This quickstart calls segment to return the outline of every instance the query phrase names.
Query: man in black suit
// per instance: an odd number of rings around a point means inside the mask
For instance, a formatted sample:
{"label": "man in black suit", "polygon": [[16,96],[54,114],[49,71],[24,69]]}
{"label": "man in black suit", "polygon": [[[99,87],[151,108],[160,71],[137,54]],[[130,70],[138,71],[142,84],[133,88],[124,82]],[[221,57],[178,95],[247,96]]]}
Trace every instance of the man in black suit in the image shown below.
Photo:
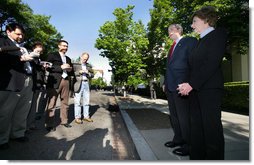
{"label": "man in black suit", "polygon": [[173,153],[182,156],[187,156],[189,153],[189,130],[190,132],[189,124],[190,126],[189,119],[189,101],[187,96],[183,96],[179,95],[177,90],[178,84],[185,82],[188,80],[189,73],[188,58],[192,50],[197,43],[197,39],[192,37],[182,37],[183,29],[181,25],[177,24],[171,24],[168,29],[169,36],[174,42],[169,51],[167,60],[164,91],[166,92],[167,96],[170,114],[171,124],[173,128],[174,132],[174,136],[173,140],[165,143],[166,148],[167,147],[173,148],[179,146],[181,147],[173,150]]}
{"label": "man in black suit", "polygon": [[204,7],[194,13],[192,19],[193,17],[192,27],[196,33],[200,34],[200,41],[191,54],[189,58],[190,68],[190,77],[187,83],[179,84],[178,90],[181,95],[189,95],[190,99],[191,132],[191,142],[190,159],[199,160],[219,160],[224,159],[224,140],[223,129],[221,119],[221,107],[224,83],[223,82],[223,75],[221,65],[226,48],[227,34],[225,30],[217,28],[215,29],[215,24],[218,18],[216,11],[213,7],[210,6]]}
{"label": "man in black suit", "polygon": [[24,36],[24,31],[23,27],[19,24],[15,23],[11,23],[6,26],[6,38],[0,38],[0,73],[1,77],[0,82],[0,149],[6,149],[10,146],[8,144],[9,138],[13,139],[19,142],[25,142],[29,140],[25,136],[27,115],[28,115],[31,104],[32,96],[32,82],[31,73],[28,72],[30,68],[26,63],[34,58],[28,54],[26,49],[20,46]]}
{"label": "man in black suit", "polygon": [[47,61],[52,63],[53,64],[51,68],[49,68],[49,74],[47,82],[48,96],[49,100],[48,105],[46,112],[46,129],[49,131],[55,131],[55,127],[54,123],[55,119],[55,114],[56,102],[59,94],[60,94],[61,102],[60,115],[61,121],[61,125],[62,125],[67,128],[70,128],[71,126],[68,122],[68,111],[69,107],[68,103],[69,99],[69,92],[70,82],[71,76],[75,76],[74,74],[73,65],[70,58],[66,55],[66,53],[68,49],[68,42],[64,40],[60,40],[58,43],[58,52],[49,55]]}

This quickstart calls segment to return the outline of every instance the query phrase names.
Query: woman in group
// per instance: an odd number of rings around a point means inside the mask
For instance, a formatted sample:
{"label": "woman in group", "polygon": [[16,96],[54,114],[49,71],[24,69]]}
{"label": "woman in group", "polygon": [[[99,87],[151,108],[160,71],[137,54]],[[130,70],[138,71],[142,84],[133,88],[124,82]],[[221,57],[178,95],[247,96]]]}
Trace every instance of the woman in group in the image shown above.
{"label": "woman in group", "polygon": [[223,92],[223,75],[221,67],[222,60],[226,49],[226,45],[227,35],[225,30],[221,28],[214,28],[218,18],[216,11],[213,7],[209,6],[208,7],[204,7],[194,13],[192,17],[193,22],[191,26],[195,32],[200,35],[199,41],[189,57],[190,73],[189,81],[185,83],[179,84],[178,89],[180,95],[189,95],[190,103],[191,132],[190,139],[190,159],[199,160],[220,160],[224,159],[224,140],[223,129],[221,119],[221,107]]}

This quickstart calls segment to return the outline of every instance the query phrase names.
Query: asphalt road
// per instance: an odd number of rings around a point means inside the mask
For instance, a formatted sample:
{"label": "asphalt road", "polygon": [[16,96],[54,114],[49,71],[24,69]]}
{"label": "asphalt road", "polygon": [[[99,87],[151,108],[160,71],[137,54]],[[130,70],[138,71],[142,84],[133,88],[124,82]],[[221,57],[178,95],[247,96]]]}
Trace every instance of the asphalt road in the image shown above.
{"label": "asphalt road", "polygon": [[91,91],[90,111],[94,122],[90,123],[86,122],[80,125],[74,123],[73,99],[70,99],[69,120],[73,128],[66,128],[63,126],[59,125],[59,109],[56,114],[57,118],[57,127],[55,132],[47,132],[44,127],[44,118],[37,120],[37,125],[38,129],[28,133],[29,142],[21,143],[14,141],[10,141],[10,149],[0,151],[0,159],[3,160],[138,160],[139,158],[132,140],[123,121],[121,114],[114,105],[114,100],[113,93],[109,92],[101,92]]}

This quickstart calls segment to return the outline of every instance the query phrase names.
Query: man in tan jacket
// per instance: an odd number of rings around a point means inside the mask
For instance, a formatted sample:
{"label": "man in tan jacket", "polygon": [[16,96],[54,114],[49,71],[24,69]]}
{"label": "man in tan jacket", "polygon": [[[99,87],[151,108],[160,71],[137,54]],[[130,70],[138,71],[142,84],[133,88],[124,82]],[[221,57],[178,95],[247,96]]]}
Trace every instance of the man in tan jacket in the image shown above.
{"label": "man in tan jacket", "polygon": [[[83,52],[80,58],[80,65],[75,66],[74,70],[75,72],[76,79],[76,83],[74,85],[74,98],[75,102],[74,109],[75,121],[77,124],[81,124],[85,121],[89,122],[93,122],[89,115],[89,110],[90,94],[89,79],[93,77],[94,76],[93,71],[91,67],[87,62],[89,58],[89,54],[85,52],[84,54]],[[82,106],[83,106],[83,120],[82,122],[81,107]],[[83,99],[82,101],[82,105],[81,104],[81,99]]]}

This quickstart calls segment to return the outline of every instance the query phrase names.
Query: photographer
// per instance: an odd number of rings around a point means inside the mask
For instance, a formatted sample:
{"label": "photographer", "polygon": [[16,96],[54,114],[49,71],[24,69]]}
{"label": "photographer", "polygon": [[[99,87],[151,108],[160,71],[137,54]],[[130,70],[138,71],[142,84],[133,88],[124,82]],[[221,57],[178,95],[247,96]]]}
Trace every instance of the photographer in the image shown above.
{"label": "photographer", "polygon": [[0,47],[1,49],[0,54],[1,58],[0,65],[0,74],[2,77],[0,80],[0,150],[9,148],[8,142],[10,138],[18,142],[25,142],[29,139],[25,137],[26,125],[26,121],[27,117],[31,104],[32,96],[31,94],[32,88],[31,67],[29,67],[28,61],[34,59],[28,54],[26,49],[20,46],[20,44],[24,38],[24,30],[22,26],[16,23],[11,23],[6,26],[6,38],[0,38]]}
{"label": "photographer", "polygon": [[40,58],[41,53],[42,55],[43,50],[43,46],[41,42],[35,42],[32,47],[33,51],[29,54],[33,56],[33,61],[30,62],[30,63],[32,67],[33,89],[32,87],[33,93],[33,97],[31,106],[27,121],[27,131],[36,130],[36,119],[40,119],[41,117],[44,113],[46,106],[47,101],[46,90],[46,80],[45,76],[46,70],[48,67],[45,62],[43,63]]}

